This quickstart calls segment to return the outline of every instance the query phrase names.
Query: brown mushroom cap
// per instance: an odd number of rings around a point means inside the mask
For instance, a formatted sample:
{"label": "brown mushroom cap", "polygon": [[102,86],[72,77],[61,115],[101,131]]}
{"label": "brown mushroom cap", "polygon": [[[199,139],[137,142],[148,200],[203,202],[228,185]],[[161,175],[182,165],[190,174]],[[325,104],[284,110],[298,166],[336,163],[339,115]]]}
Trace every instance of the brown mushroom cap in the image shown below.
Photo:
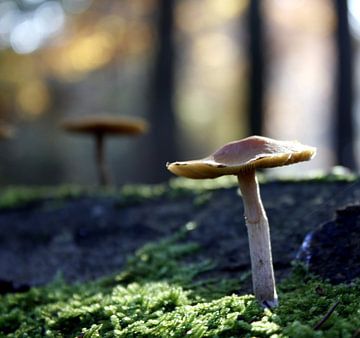
{"label": "brown mushroom cap", "polygon": [[203,159],[197,160],[168,163],[166,168],[176,175],[196,179],[214,178],[225,175],[238,175],[250,169],[267,168],[282,166],[309,160],[315,156],[316,152],[316,148],[304,145],[296,141],[280,141],[265,137],[257,136],[252,136],[241,140],[231,142],[225,145],[209,156]]}
{"label": "brown mushroom cap", "polygon": [[119,117],[115,116],[107,115],[92,115],[88,116],[65,119],[61,124],[61,127],[66,130],[72,132],[95,134],[121,134],[134,135],[144,133],[148,129],[148,125],[145,120],[138,118]]}

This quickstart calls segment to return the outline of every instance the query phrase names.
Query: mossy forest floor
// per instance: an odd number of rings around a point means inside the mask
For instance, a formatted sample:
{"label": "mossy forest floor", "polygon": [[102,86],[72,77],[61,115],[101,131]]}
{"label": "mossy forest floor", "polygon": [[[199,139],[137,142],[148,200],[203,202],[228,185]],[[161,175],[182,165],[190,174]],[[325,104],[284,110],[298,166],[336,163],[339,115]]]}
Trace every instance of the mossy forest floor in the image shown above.
{"label": "mossy forest floor", "polygon": [[[336,209],[360,201],[360,184],[356,178],[347,178],[334,176],[298,181],[269,181],[262,184],[261,191],[270,222],[275,269],[278,283],[280,306],[274,310],[262,309],[251,294],[251,281],[247,239],[241,200],[232,181],[220,180],[214,183],[185,180],[174,180],[167,184],[155,186],[127,186],[118,191],[114,190],[101,191],[72,187],[48,188],[9,188],[0,192],[0,284],[10,286],[0,297],[0,336],[17,337],[350,337],[360,337],[360,282],[356,280],[346,284],[332,285],[311,274],[304,265],[293,262],[307,233],[333,217]],[[334,312],[326,320],[326,313],[336,304]]]}

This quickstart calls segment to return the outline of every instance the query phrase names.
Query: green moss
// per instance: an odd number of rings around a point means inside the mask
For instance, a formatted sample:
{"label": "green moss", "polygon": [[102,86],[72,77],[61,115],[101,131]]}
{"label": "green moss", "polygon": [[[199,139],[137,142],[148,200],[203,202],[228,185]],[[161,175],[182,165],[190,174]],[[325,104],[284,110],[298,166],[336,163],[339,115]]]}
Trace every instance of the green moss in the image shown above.
{"label": "green moss", "polygon": [[[89,196],[94,195],[100,193],[94,188],[87,188],[79,186],[73,185],[64,185],[56,187],[48,187],[44,186],[28,187],[15,186],[15,187],[10,186],[0,191],[0,208],[6,208],[15,207],[27,204],[37,200],[44,199],[55,199],[60,200],[69,198],[73,198],[81,196]],[[110,190],[105,193],[110,193]]]}
{"label": "green moss", "polygon": [[[25,293],[0,296],[0,337],[190,337],[355,337],[360,325],[360,281],[347,285],[334,286],[311,275],[301,266],[296,266],[290,278],[279,284],[280,306],[271,312],[259,306],[252,295],[236,295],[243,281],[250,276],[247,271],[239,280],[207,278],[205,273],[215,266],[215,262],[208,260],[194,260],[194,253],[201,249],[198,245],[187,240],[188,233],[198,226],[194,221],[187,223],[177,234],[158,242],[146,245],[129,258],[127,266],[119,274],[96,281],[77,285],[67,285],[60,279],[45,287],[32,289]],[[192,186],[187,185],[190,180],[173,180],[169,184],[150,186],[126,186],[119,190],[100,190],[76,187],[7,189],[0,194],[0,207],[14,206],[41,198],[64,198],[82,196],[112,196],[119,199],[119,205],[143,202],[149,199],[190,197],[196,206],[201,207],[211,200],[214,186],[208,183],[194,191]],[[332,305],[339,300],[339,305],[318,331],[313,328],[322,319]]]}
{"label": "green moss", "polygon": [[55,187],[39,186],[28,187],[16,186],[11,186],[0,190],[0,208],[8,208],[21,206],[34,201],[45,199],[63,200],[64,199],[82,197],[111,197],[116,199],[119,207],[124,206],[138,204],[142,203],[148,200],[164,198],[173,199],[184,197],[196,197],[202,194],[206,190],[200,189],[193,191],[186,186],[167,184],[167,183],[162,184],[146,185],[125,185],[118,189],[114,187],[106,188],[93,186],[89,187],[74,185],[63,185]]}
{"label": "green moss", "polygon": [[167,183],[151,185],[126,185],[122,187],[118,196],[119,201],[119,205],[126,205],[130,203],[141,203],[147,200],[152,199],[166,198],[167,199],[174,199],[188,197],[192,197],[195,205],[200,207],[209,202],[212,196],[211,191],[217,189],[231,187],[236,185],[236,180],[232,177],[224,177],[214,180],[200,180],[195,183],[191,180],[185,179],[180,177],[172,179]]}
{"label": "green moss", "polygon": [[[318,170],[316,171],[312,171],[305,176],[296,177],[292,176],[287,176],[275,177],[276,181],[280,182],[291,183],[299,183],[303,182],[314,183],[340,182],[349,182],[347,183],[357,182],[359,179],[359,175],[342,166],[335,166],[329,171]],[[271,181],[270,177],[266,175],[261,176],[259,182],[264,183]]]}
{"label": "green moss", "polygon": [[[359,328],[360,322],[360,279],[351,284],[342,284],[334,286],[329,283],[321,281],[314,276],[310,275],[300,266],[295,268],[291,277],[282,283],[280,287],[281,306],[276,311],[276,318],[274,321],[282,327],[285,335],[292,337],[352,337],[355,331]],[[321,330],[312,330],[315,326],[325,315],[331,306],[332,306],[339,300],[339,304],[329,318],[321,327]]]}
{"label": "green moss", "polygon": [[[28,187],[11,186],[6,188],[0,189],[0,208],[16,207],[34,201],[41,199],[60,199],[73,198],[85,196],[108,197],[117,198],[119,206],[125,206],[131,204],[138,204],[148,200],[164,198],[169,199],[174,199],[186,197],[192,197],[195,206],[201,207],[210,201],[212,197],[212,191],[218,189],[237,187],[237,180],[232,176],[224,176],[216,179],[198,180],[191,180],[179,177],[171,179],[168,183],[149,185],[125,185],[118,189],[114,187],[106,188],[93,186],[87,187],[76,185],[63,185],[55,187],[40,186]],[[310,183],[325,182],[347,182],[355,184],[360,181],[357,175],[348,172],[341,167],[334,167],[330,173],[316,172],[304,178],[285,177],[281,178],[276,178],[276,182],[291,183],[302,183],[306,182]],[[260,172],[257,175],[260,183],[264,184],[274,181],[268,176]]]}
{"label": "green moss", "polygon": [[[192,262],[190,258],[199,247],[192,243],[184,242],[190,227],[185,227],[182,231],[168,239],[144,246],[129,260],[126,268],[120,274],[93,282],[69,286],[60,279],[48,286],[41,288],[33,288],[28,292],[20,294],[11,294],[0,297],[0,336],[17,337],[188,337],[351,337],[360,325],[360,281],[349,285],[334,286],[321,281],[310,275],[301,267],[296,267],[291,277],[279,285],[280,306],[272,312],[259,306],[252,295],[235,295],[236,290],[240,287],[241,281],[208,279],[202,277],[202,273],[213,267],[213,263],[209,261]],[[313,329],[336,300],[340,302],[335,311],[318,331]]]}

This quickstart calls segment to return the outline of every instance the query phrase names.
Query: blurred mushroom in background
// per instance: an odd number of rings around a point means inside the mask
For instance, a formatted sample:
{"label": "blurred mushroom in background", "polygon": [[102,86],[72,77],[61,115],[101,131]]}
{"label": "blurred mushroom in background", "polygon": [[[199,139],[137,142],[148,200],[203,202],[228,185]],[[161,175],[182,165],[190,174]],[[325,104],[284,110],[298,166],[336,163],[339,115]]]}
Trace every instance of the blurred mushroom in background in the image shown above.
{"label": "blurred mushroom in background", "polygon": [[109,170],[108,170],[105,158],[105,137],[108,135],[129,135],[133,136],[142,134],[146,132],[148,128],[148,123],[144,120],[139,118],[121,117],[109,115],[87,115],[89,116],[82,117],[68,118],[62,121],[61,126],[65,131],[92,135],[95,139],[95,157],[98,174],[99,184],[105,186],[111,185],[111,180]]}

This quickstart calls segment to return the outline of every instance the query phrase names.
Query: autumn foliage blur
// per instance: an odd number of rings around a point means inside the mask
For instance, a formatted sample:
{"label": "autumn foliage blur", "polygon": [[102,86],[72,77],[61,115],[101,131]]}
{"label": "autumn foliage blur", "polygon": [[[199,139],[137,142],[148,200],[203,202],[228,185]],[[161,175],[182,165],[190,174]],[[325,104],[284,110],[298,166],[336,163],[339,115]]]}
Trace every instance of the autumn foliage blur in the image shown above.
{"label": "autumn foliage blur", "polygon": [[[105,0],[92,3],[85,11],[80,14],[66,15],[66,23],[57,35],[38,48],[35,42],[18,41],[16,45],[10,40],[11,45],[15,50],[7,48],[1,51],[0,74],[1,88],[1,106],[4,107],[1,111],[2,118],[15,119],[32,119],[48,112],[54,100],[51,89],[51,80],[63,84],[81,82],[89,74],[105,67],[113,68],[142,56],[150,52],[153,42],[152,21],[153,1],[113,1]],[[30,36],[24,35],[24,39],[32,39],[31,35],[36,33],[32,31]],[[13,117],[15,111],[17,116]]]}
{"label": "autumn foliage blur", "polygon": [[[117,183],[134,182],[158,182],[169,177],[165,169],[165,162],[207,155],[225,142],[247,136],[251,132],[250,119],[249,85],[251,80],[251,56],[249,52],[252,30],[249,24],[249,0],[243,0],[145,0],[5,0],[0,3],[0,120],[17,128],[16,138],[0,143],[0,184],[52,184],[70,182],[90,184],[95,181],[95,170],[91,164],[92,140],[64,135],[57,126],[63,117],[100,113],[141,117],[150,121],[152,126],[149,134],[139,139],[110,140],[108,151]],[[264,64],[263,113],[262,133],[267,136],[283,139],[296,139],[318,147],[320,151],[316,160],[304,169],[319,168],[327,169],[335,164],[333,147],[335,54],[336,9],[332,0],[305,0],[294,2],[283,0],[256,1],[261,9],[263,42],[260,52]]]}

